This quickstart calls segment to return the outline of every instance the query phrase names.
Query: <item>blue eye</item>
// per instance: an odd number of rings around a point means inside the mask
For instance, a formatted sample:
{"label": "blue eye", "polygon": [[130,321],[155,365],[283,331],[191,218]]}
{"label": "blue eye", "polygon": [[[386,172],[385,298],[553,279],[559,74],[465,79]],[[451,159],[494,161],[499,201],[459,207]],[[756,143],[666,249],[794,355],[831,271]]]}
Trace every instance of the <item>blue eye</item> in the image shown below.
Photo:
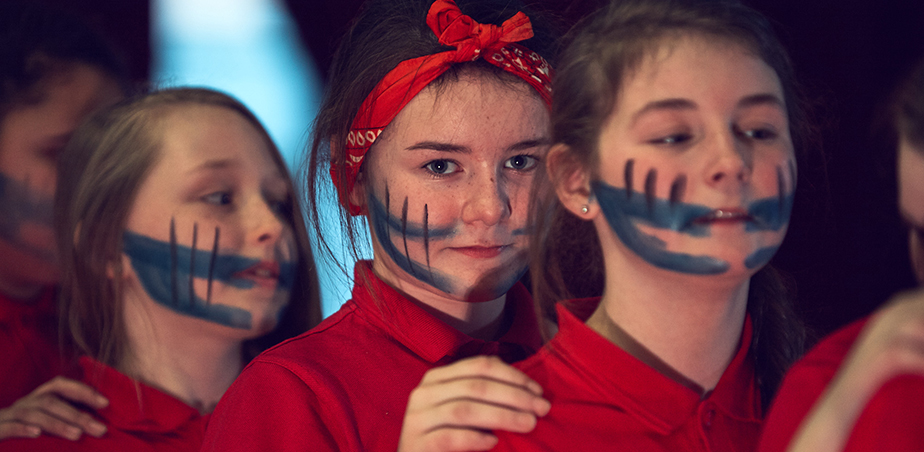
{"label": "blue eye", "polygon": [[218,205],[227,205],[231,204],[232,200],[232,195],[228,192],[220,191],[218,192],[211,193],[201,198],[204,202],[211,204]]}
{"label": "blue eye", "polygon": [[504,162],[504,167],[507,168],[519,171],[528,171],[536,167],[538,160],[537,158],[529,155],[518,155],[509,159]]}
{"label": "blue eye", "polygon": [[450,160],[441,159],[439,160],[434,160],[427,163],[422,167],[436,175],[445,175],[457,172],[458,170],[458,164]]}

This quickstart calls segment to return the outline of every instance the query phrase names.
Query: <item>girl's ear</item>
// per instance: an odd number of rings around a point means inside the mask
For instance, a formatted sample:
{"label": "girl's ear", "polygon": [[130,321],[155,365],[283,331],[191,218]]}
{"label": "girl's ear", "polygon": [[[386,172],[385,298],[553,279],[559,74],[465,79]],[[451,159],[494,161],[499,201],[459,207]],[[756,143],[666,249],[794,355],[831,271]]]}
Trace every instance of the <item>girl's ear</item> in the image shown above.
{"label": "girl's ear", "polygon": [[349,194],[349,200],[353,205],[360,206],[361,211],[360,212],[361,215],[366,215],[368,211],[367,209],[366,186],[367,180],[361,167],[357,174],[355,182]]}
{"label": "girl's ear", "polygon": [[600,212],[590,187],[591,177],[588,169],[576,159],[567,145],[563,144],[556,144],[549,151],[546,157],[546,169],[550,179],[554,185],[557,196],[564,207],[578,217],[587,220],[591,220]]}

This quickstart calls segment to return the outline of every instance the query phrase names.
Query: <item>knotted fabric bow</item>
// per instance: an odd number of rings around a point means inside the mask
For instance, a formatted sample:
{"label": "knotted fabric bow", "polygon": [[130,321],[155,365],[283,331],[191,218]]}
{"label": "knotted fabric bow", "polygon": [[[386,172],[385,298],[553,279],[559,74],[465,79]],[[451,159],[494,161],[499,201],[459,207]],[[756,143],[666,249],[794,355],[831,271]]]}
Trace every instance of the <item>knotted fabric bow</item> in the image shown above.
{"label": "knotted fabric bow", "polygon": [[534,36],[530,20],[524,13],[519,12],[499,26],[479,23],[461,12],[453,0],[435,0],[428,13],[427,23],[443,45],[456,47],[452,50],[403,61],[386,75],[365,99],[353,121],[345,142],[346,166],[343,179],[337,165],[332,163],[331,174],[342,204],[347,207],[351,215],[359,215],[361,208],[348,200],[366,153],[385,128],[410,101],[430,83],[444,73],[454,64],[473,61],[480,58],[524,80],[536,90],[547,105],[551,106],[551,81],[552,69],[546,60],[538,54],[516,43]]}

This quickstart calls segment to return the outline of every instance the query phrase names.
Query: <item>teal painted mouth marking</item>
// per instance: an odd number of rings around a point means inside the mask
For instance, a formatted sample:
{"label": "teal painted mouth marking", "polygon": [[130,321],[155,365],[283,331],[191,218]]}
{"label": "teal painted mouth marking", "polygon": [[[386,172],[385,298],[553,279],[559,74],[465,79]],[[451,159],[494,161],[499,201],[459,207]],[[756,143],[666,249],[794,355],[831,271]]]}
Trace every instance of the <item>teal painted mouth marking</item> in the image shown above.
{"label": "teal painted mouth marking", "polygon": [[[476,288],[462,288],[457,286],[452,277],[432,268],[430,264],[430,245],[432,240],[444,240],[454,237],[460,228],[460,223],[432,229],[429,224],[428,205],[424,206],[422,222],[418,223],[408,220],[408,197],[404,199],[400,218],[390,212],[390,193],[386,185],[384,203],[371,193],[369,197],[370,214],[372,226],[384,251],[398,267],[420,281],[448,294],[457,294],[461,291],[472,289],[477,291],[480,297],[491,297],[496,298],[507,292],[525,272],[525,268],[513,279],[507,278],[503,280],[487,280]],[[423,244],[427,262],[423,263],[411,259],[408,250],[409,241]],[[399,236],[404,250],[393,244],[392,235]],[[514,236],[528,233],[524,227],[511,232]]]}
{"label": "teal painted mouth marking", "polygon": [[[171,242],[164,242],[126,230],[123,235],[123,251],[129,257],[143,287],[154,301],[179,313],[235,328],[250,329],[252,325],[251,313],[240,308],[214,303],[211,299],[212,282],[217,281],[236,288],[247,289],[256,286],[252,280],[233,277],[236,273],[244,271],[259,263],[261,260],[235,255],[223,255],[218,253],[219,228],[215,229],[214,243],[211,252],[176,244],[174,224],[171,220]],[[277,290],[290,291],[294,284],[296,262],[281,262]],[[208,283],[207,295],[205,301],[196,295],[192,285],[194,278],[206,279]],[[198,229],[194,227],[193,246],[194,248]]]}
{"label": "teal painted mouth marking", "polygon": [[0,239],[5,241],[39,259],[52,264],[57,263],[57,257],[53,250],[40,248],[25,241],[22,235],[23,228],[28,226],[40,226],[50,229],[54,228],[53,219],[53,199],[30,190],[27,184],[12,179],[0,172]]}
{"label": "teal painted mouth marking", "polygon": [[[716,210],[706,206],[680,202],[686,183],[686,176],[679,176],[672,185],[669,199],[658,198],[653,194],[657,172],[652,169],[647,174],[644,194],[632,191],[632,174],[634,161],[630,160],[626,164],[625,179],[627,188],[617,188],[600,181],[592,181],[591,188],[609,225],[624,244],[641,257],[657,267],[689,274],[709,275],[725,273],[730,267],[729,262],[710,256],[671,252],[666,249],[666,244],[657,237],[644,233],[638,228],[637,223],[658,229],[670,230],[694,237],[705,237],[710,235],[710,224],[695,222],[700,218]],[[745,226],[746,232],[778,231],[788,224],[794,200],[794,190],[786,194],[782,168],[777,169],[779,195],[754,201],[746,207],[750,219]],[[780,245],[774,245],[758,250],[746,258],[744,263],[747,268],[752,269],[764,266],[772,257]],[[795,171],[791,162],[789,168],[794,182]]]}

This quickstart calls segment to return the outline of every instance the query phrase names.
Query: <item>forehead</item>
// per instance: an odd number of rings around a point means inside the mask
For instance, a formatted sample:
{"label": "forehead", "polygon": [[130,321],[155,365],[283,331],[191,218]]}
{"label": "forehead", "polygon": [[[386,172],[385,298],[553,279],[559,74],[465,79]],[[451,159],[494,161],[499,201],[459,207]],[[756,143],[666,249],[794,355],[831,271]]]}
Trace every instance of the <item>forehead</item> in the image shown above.
{"label": "forehead", "polygon": [[461,73],[458,78],[425,88],[396,116],[383,135],[395,141],[417,141],[422,140],[447,142],[465,145],[488,144],[492,142],[502,147],[505,141],[515,142],[527,138],[537,138],[547,135],[549,116],[547,107],[531,87],[521,82],[508,82],[489,75],[470,71]]}
{"label": "forehead", "polygon": [[898,173],[899,201],[902,214],[908,222],[918,226],[924,226],[924,149],[914,146],[902,138],[899,144]]}
{"label": "forehead", "polygon": [[161,120],[162,142],[162,159],[179,168],[195,166],[209,160],[229,160],[238,161],[246,167],[267,171],[278,172],[269,147],[265,139],[255,126],[239,113],[229,108],[210,105],[184,104],[177,106],[171,106]]}
{"label": "forehead", "polygon": [[638,66],[625,74],[616,109],[637,107],[654,99],[680,98],[692,100],[699,104],[734,105],[741,97],[756,93],[772,93],[783,99],[782,89],[777,75],[773,69],[748,48],[727,38],[697,34],[687,34],[666,37],[643,56]]}

